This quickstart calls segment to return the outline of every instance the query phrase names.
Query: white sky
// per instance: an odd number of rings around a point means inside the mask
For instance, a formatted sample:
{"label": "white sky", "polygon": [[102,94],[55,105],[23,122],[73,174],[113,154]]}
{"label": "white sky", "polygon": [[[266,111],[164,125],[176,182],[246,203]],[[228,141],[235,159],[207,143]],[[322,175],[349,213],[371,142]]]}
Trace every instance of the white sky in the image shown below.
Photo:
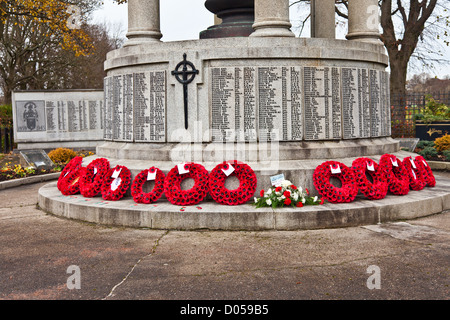
{"label": "white sky", "polygon": [[[198,39],[201,31],[214,24],[214,16],[204,6],[205,0],[162,0],[160,6],[161,31],[163,35],[162,41],[178,41],[183,40]],[[97,11],[94,15],[94,22],[99,23],[103,22],[113,25],[120,25],[124,35],[126,33],[127,25],[127,5],[119,5],[110,0],[104,0],[103,8]],[[445,65],[436,66],[435,74],[427,70],[422,70],[438,77],[442,78],[447,75],[450,75],[450,64]],[[307,23],[305,29],[302,34],[303,37],[309,37],[309,23]],[[345,34],[338,31],[337,38],[343,39]],[[291,8],[291,19],[296,14],[295,10]],[[450,59],[450,48],[447,48],[446,56]],[[409,77],[414,74],[410,71]],[[418,74],[423,71],[417,71]]]}

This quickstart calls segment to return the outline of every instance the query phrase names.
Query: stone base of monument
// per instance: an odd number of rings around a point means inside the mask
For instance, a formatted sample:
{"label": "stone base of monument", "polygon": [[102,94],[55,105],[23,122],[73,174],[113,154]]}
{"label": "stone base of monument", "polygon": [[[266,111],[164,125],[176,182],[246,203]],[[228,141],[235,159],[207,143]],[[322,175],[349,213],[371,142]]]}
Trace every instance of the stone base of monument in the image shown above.
{"label": "stone base of monument", "polygon": [[[218,204],[209,198],[197,205],[183,207],[172,205],[164,197],[152,204],[136,204],[129,194],[119,201],[105,201],[99,196],[92,198],[85,198],[79,194],[72,196],[64,196],[58,190],[55,183],[51,183],[39,189],[39,207],[48,213],[71,219],[106,225],[158,229],[195,230],[199,229],[222,230],[289,230],[345,227],[381,223],[398,220],[411,219],[439,213],[450,208],[450,180],[437,176],[437,183],[435,188],[426,188],[420,191],[410,191],[408,195],[403,196],[387,195],[383,200],[369,201],[360,193],[352,203],[338,204],[325,203],[321,205],[298,208],[287,207],[275,209],[269,208],[257,208],[250,203],[237,206],[227,206]],[[312,194],[317,194],[312,183],[312,175],[316,167],[326,160],[322,159],[312,159],[310,160],[290,160],[280,161],[280,173],[284,173],[286,178],[299,186],[310,188]],[[158,162],[141,160],[117,160],[109,158],[112,167],[118,164],[127,166],[134,174],[152,165],[159,166],[166,174],[175,164],[165,161]],[[264,174],[264,168],[256,164],[252,166],[258,178],[258,187],[255,196],[259,196],[259,190],[270,187],[270,177]],[[327,159],[339,161],[349,166],[356,157],[333,158]],[[400,160],[411,154],[403,150],[394,153]],[[216,165],[213,163],[202,163],[208,171]],[[83,165],[86,165],[96,157],[85,158]],[[379,162],[379,156],[374,155],[369,157]]]}

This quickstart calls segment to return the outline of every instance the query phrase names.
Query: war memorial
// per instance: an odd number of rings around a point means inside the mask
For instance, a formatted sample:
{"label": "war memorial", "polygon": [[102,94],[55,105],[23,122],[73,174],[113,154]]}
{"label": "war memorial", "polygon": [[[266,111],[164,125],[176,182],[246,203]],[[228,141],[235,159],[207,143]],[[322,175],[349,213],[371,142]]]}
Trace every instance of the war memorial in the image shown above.
{"label": "war memorial", "polygon": [[[390,99],[388,61],[379,33],[377,0],[349,0],[348,33],[345,40],[335,39],[334,0],[312,1],[312,38],[298,38],[290,31],[289,0],[206,0],[205,7],[217,17],[215,25],[199,32],[199,40],[161,42],[159,0],[128,0],[128,40],[123,48],[110,52],[106,58],[103,101],[79,104],[78,113],[87,107],[85,123],[91,124],[95,134],[94,140],[102,140],[95,155],[84,159],[77,167],[87,167],[95,161],[110,168],[108,179],[124,191],[120,199],[62,193],[55,182],[39,189],[39,206],[48,213],[67,218],[109,225],[160,229],[263,230],[294,230],[352,226],[415,218],[442,212],[450,208],[450,181],[440,178],[435,185],[424,184],[421,189],[413,187],[402,194],[387,193],[378,197],[369,197],[356,189],[350,201],[324,201],[317,205],[273,207],[256,207],[253,202],[273,185],[270,179],[279,175],[321,200],[325,191],[318,185],[317,169],[336,170],[340,174],[364,157],[363,170],[373,171],[387,159],[391,169],[415,154],[400,150],[399,142],[391,138]],[[155,201],[135,201],[132,183],[142,176],[141,184],[148,184],[145,194],[160,193]],[[332,190],[342,190],[348,182],[333,178],[331,171]],[[52,134],[57,137],[62,126],[55,114]],[[211,183],[214,172],[219,191],[208,186],[205,191],[198,185]],[[170,183],[183,185],[182,192],[172,192]],[[48,110],[54,110],[54,104],[42,102]],[[192,178],[194,172],[196,180],[182,178],[183,173]],[[80,136],[64,133],[76,141]],[[91,115],[102,123],[89,121]],[[232,190],[243,191],[239,198]],[[102,168],[94,167],[94,177]],[[187,199],[177,201],[181,193]],[[415,177],[414,169],[405,166]]]}

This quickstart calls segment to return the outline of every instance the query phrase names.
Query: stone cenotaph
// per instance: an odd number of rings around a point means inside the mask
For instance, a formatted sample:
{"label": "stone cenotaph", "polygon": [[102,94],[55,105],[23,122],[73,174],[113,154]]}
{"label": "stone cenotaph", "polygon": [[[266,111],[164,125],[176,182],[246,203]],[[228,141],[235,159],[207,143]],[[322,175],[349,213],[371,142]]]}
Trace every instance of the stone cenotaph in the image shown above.
{"label": "stone cenotaph", "polygon": [[[106,157],[112,165],[126,165],[134,175],[153,165],[167,172],[180,162],[199,162],[209,171],[222,161],[235,160],[245,162],[253,168],[258,179],[257,192],[270,186],[270,176],[280,173],[297,185],[315,192],[312,180],[314,169],[324,161],[337,160],[350,166],[353,159],[364,156],[378,161],[382,154],[391,153],[403,158],[406,154],[399,150],[399,142],[391,138],[388,58],[380,39],[377,0],[349,0],[347,41],[335,39],[334,0],[311,1],[312,38],[298,38],[290,31],[289,0],[206,0],[205,5],[221,22],[199,32],[199,40],[161,42],[160,0],[128,0],[128,40],[123,48],[110,52],[105,62],[106,77],[104,81],[104,143],[98,147],[96,156],[84,159],[85,166],[96,157]],[[314,206],[310,208],[256,209],[250,204],[232,207],[206,201],[199,208],[189,207],[183,210],[162,199],[154,205],[135,205],[131,198],[97,205],[62,197],[49,186],[41,189],[39,199],[43,209],[58,215],[99,223],[155,228],[196,229],[201,228],[235,230],[293,229],[356,225],[394,219],[392,206],[399,207],[398,216],[405,218],[409,209],[414,217],[420,214],[414,208],[417,204],[408,196],[374,202],[359,200],[349,204]],[[433,204],[426,214],[440,212],[444,203],[440,200],[440,208]],[[229,181],[230,189],[237,181]]]}

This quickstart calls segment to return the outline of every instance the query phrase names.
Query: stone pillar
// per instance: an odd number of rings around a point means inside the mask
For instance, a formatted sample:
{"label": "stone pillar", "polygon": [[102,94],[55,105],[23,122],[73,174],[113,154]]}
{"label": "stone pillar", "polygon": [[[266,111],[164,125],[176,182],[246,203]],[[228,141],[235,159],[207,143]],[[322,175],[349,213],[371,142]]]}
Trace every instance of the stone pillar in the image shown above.
{"label": "stone pillar", "polygon": [[160,31],[160,0],[128,0],[128,29],[127,36],[128,40],[125,44],[125,46],[140,44],[140,43],[152,41],[158,41],[161,39],[162,35]]}
{"label": "stone pillar", "polygon": [[289,17],[289,0],[255,0],[255,22],[252,27],[256,30],[249,36],[254,37],[293,37],[295,36],[290,29],[292,25],[291,25]]}
{"label": "stone pillar", "polygon": [[379,44],[381,44],[379,28],[380,21],[380,17],[378,4],[378,0],[348,0],[348,33],[346,37],[349,40],[354,40]]}
{"label": "stone pillar", "polygon": [[316,38],[326,38],[335,39],[335,0],[311,0],[311,37]]}

